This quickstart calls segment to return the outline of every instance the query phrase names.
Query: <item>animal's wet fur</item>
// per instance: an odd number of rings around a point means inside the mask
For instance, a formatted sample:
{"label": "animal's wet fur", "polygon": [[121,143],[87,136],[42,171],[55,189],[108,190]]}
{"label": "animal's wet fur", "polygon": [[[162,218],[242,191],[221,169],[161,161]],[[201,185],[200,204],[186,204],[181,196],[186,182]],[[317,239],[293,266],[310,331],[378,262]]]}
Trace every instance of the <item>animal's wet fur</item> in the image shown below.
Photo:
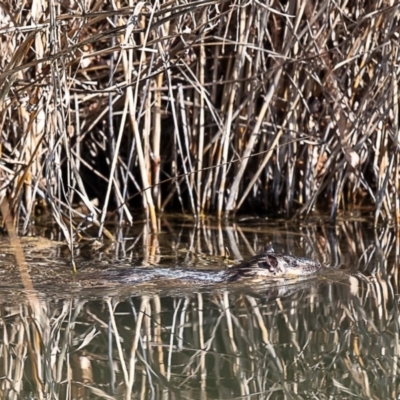
{"label": "animal's wet fur", "polygon": [[232,268],[229,280],[231,282],[244,279],[252,279],[261,280],[271,278],[297,277],[314,273],[321,268],[321,263],[308,259],[274,252],[274,250],[269,246],[264,252],[253,257],[249,261],[245,261]]}
{"label": "animal's wet fur", "polygon": [[261,253],[254,256],[250,259],[230,268],[223,270],[201,270],[178,268],[131,268],[111,269],[103,271],[96,276],[95,280],[132,284],[148,284],[173,283],[185,285],[206,285],[222,283],[239,282],[268,282],[269,280],[291,278],[297,278],[314,273],[322,267],[320,263],[309,259],[283,254],[277,253],[269,246]]}

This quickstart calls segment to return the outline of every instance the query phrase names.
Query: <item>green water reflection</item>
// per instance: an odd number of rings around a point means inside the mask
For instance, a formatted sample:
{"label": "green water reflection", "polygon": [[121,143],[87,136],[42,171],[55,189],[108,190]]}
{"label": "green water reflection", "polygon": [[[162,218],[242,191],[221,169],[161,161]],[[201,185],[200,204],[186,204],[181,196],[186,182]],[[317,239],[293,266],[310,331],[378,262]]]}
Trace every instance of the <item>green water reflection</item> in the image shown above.
{"label": "green water reflection", "polygon": [[[375,230],[367,222],[345,221],[334,227],[318,223],[306,225],[269,224],[265,223],[185,226],[164,221],[162,234],[155,237],[145,231],[124,232],[124,237],[133,237],[110,251],[135,263],[203,267],[218,266],[227,247],[231,258],[247,257],[272,241],[279,250],[298,255],[316,258],[330,265],[328,270],[309,280],[277,288],[259,286],[204,288],[179,288],[143,291],[123,287],[107,291],[73,291],[54,282],[54,287],[42,287],[39,294],[40,310],[32,311],[26,293],[9,287],[3,289],[1,303],[1,344],[0,361],[2,398],[36,398],[85,399],[89,398],[198,399],[318,399],[347,398],[378,399],[399,398],[399,377],[398,244],[392,230],[384,228]],[[103,262],[113,258],[99,252],[90,265]],[[61,250],[53,250],[51,260],[62,259]],[[88,256],[83,250],[78,263],[84,267]]]}

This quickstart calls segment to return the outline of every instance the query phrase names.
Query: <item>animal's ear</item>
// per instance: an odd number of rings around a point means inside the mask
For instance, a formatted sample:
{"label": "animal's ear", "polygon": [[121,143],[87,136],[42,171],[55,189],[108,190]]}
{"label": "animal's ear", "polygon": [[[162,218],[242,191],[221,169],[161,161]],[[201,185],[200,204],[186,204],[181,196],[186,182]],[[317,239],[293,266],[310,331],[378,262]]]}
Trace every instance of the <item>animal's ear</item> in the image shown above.
{"label": "animal's ear", "polygon": [[264,251],[267,253],[273,253],[275,252],[273,247],[271,243],[268,243],[265,247]]}

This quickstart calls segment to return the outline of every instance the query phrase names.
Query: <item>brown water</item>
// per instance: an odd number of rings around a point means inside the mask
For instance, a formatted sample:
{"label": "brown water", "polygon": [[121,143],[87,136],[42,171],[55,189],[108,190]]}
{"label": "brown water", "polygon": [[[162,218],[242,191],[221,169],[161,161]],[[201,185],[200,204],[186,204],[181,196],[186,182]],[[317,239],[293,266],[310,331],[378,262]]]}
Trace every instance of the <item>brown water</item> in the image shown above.
{"label": "brown water", "polygon": [[71,275],[64,247],[32,242],[24,247],[36,292],[27,292],[22,286],[5,242],[3,246],[0,297],[1,309],[0,398],[45,398],[66,399],[111,398],[176,399],[386,399],[400,397],[399,358],[398,258],[399,244],[390,228],[373,229],[367,221],[343,221],[334,227],[322,222],[300,225],[254,220],[222,225],[180,223],[163,220],[161,235],[149,235],[143,226],[123,232],[126,239],[118,245],[95,249],[88,245],[77,250],[77,262],[81,274],[104,268],[131,265],[155,265],[197,268],[223,268],[224,264],[248,257],[262,249],[266,243],[272,242],[277,250],[316,259],[329,264],[330,268],[308,280],[283,282],[280,286],[255,285],[185,288],[156,283],[150,287],[120,286],[114,287],[80,288],[79,279]]}

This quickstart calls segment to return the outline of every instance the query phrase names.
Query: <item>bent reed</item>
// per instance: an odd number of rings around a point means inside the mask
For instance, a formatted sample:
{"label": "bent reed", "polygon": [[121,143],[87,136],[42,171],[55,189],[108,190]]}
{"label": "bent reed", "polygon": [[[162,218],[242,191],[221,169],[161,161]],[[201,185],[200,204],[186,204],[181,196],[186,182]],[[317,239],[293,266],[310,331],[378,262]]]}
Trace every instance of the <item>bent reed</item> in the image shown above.
{"label": "bent reed", "polygon": [[[0,46],[1,200],[8,198],[15,217],[26,225],[37,205],[43,201],[68,238],[72,227],[89,214],[102,232],[108,210],[117,210],[120,221],[133,222],[130,206],[144,206],[153,229],[157,231],[156,216],[162,210],[179,209],[197,216],[212,213],[219,216],[240,211],[272,212],[288,216],[309,214],[315,210],[326,211],[335,219],[339,211],[365,206],[374,214],[376,222],[382,219],[400,222],[399,187],[399,31],[399,5],[394,2],[301,1],[181,0],[148,2],[51,0],[8,0],[0,4]],[[80,202],[86,209],[75,207]]]}

